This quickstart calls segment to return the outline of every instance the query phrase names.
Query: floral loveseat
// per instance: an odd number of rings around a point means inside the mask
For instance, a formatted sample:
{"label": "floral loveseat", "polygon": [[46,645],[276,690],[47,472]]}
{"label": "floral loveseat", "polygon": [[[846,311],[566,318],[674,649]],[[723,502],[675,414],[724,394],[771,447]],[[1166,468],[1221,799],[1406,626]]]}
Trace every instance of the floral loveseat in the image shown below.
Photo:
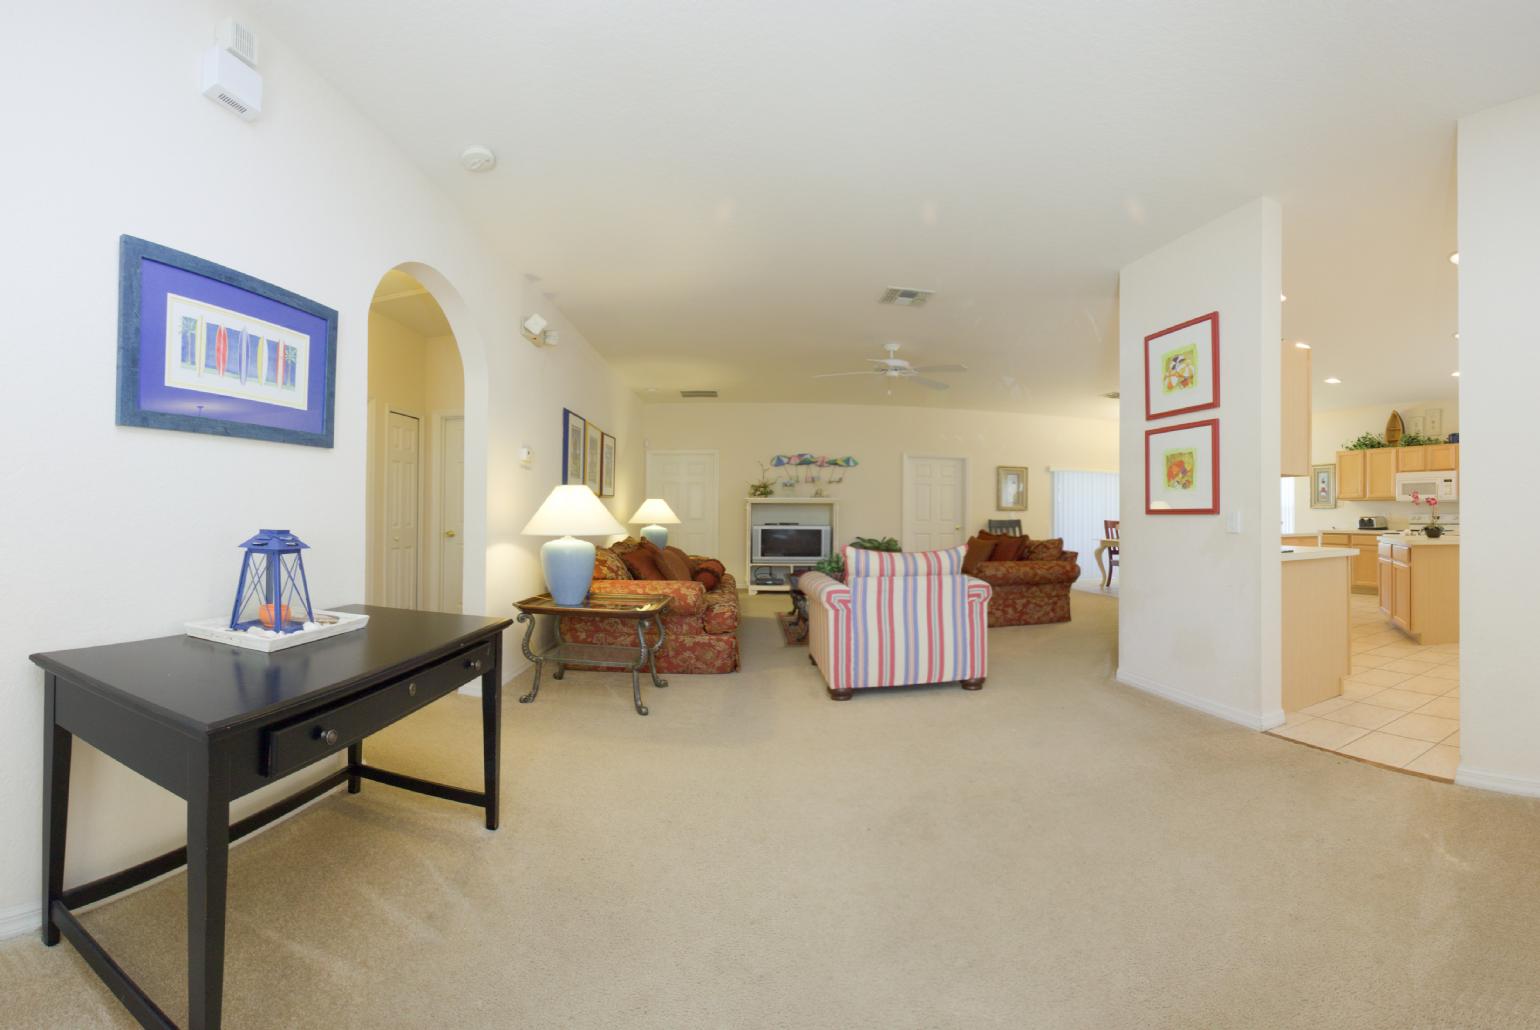
{"label": "floral loveseat", "polygon": [[1036,541],[1023,537],[994,536],[982,533],[968,541],[963,571],[989,583],[994,589],[989,603],[988,622],[989,627],[1044,624],[1071,621],[1070,588],[1081,574],[1077,552],[1064,550],[1061,538]]}
{"label": "floral loveseat", "polygon": [[[636,578],[638,568],[652,574],[659,549],[645,541],[629,538],[597,550],[591,593],[665,595],[673,600],[663,619],[665,640],[655,659],[659,673],[696,674],[732,673],[739,668],[739,651],[736,633],[739,624],[740,604],[735,580],[713,559],[687,555],[675,548],[668,548],[675,572],[679,572],[678,559],[687,563],[690,579]],[[569,642],[636,646],[635,625],[632,621],[563,615],[560,620],[561,637]]]}

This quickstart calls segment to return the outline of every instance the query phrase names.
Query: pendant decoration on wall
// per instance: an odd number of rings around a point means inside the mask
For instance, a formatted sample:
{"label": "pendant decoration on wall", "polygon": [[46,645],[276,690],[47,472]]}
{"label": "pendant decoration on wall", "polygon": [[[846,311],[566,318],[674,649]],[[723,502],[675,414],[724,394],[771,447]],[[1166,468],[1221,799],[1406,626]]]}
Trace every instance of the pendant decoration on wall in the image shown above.
{"label": "pendant decoration on wall", "polygon": [[826,497],[824,487],[844,483],[848,470],[860,464],[853,456],[834,457],[814,455],[808,451],[774,455],[769,467],[780,470],[780,478],[772,483],[788,491],[795,491],[800,487],[811,489],[807,496]]}

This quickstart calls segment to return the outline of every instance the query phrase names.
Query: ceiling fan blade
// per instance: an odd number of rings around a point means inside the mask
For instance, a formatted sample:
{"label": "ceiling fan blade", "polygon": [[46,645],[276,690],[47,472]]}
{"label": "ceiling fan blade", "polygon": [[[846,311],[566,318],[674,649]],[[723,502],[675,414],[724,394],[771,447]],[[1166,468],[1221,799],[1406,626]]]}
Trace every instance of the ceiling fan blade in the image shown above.
{"label": "ceiling fan blade", "polygon": [[933,390],[944,390],[949,389],[949,384],[936,380],[915,376],[917,377],[909,377],[909,381]]}
{"label": "ceiling fan blade", "polygon": [[915,366],[913,370],[919,373],[960,372],[965,372],[969,369],[964,365],[958,364],[943,364],[935,365]]}
{"label": "ceiling fan blade", "polygon": [[874,374],[878,370],[863,370],[857,371],[815,374],[812,378],[840,377],[841,376],[869,376]]}

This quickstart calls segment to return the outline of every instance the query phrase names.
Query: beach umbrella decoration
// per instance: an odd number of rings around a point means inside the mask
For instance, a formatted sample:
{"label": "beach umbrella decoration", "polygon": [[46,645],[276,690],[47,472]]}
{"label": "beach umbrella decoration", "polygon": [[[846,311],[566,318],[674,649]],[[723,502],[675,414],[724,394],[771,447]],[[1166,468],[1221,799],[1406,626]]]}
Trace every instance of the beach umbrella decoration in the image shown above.
{"label": "beach umbrella decoration", "polygon": [[774,455],[769,467],[782,470],[779,485],[788,489],[796,487],[798,483],[819,484],[826,482],[832,485],[844,482],[846,470],[856,467],[860,463],[852,456],[836,457],[817,455],[807,452]]}

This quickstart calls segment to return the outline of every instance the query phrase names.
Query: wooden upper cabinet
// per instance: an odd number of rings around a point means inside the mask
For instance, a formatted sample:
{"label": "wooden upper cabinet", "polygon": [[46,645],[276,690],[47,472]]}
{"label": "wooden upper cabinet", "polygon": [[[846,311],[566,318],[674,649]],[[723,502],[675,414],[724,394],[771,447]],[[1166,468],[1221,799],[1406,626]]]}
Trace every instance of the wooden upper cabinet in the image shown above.
{"label": "wooden upper cabinet", "polygon": [[1428,456],[1429,447],[1416,446],[1399,449],[1397,460],[1398,471],[1407,472],[1429,471]]}
{"label": "wooden upper cabinet", "polygon": [[1427,452],[1427,462],[1426,471],[1451,471],[1458,470],[1459,464],[1459,444],[1447,444],[1431,445],[1425,448],[1418,448]]}
{"label": "wooden upper cabinet", "polygon": [[1281,475],[1291,477],[1308,477],[1311,472],[1311,350],[1296,347],[1287,341],[1283,341],[1281,364]]}
{"label": "wooden upper cabinet", "polygon": [[1365,474],[1365,451],[1339,451],[1337,456],[1338,476],[1338,499],[1361,500],[1365,498],[1366,479]]}
{"label": "wooden upper cabinet", "polygon": [[1395,475],[1397,471],[1397,448],[1382,448],[1363,452],[1365,456],[1364,489],[1364,500],[1395,500]]}

